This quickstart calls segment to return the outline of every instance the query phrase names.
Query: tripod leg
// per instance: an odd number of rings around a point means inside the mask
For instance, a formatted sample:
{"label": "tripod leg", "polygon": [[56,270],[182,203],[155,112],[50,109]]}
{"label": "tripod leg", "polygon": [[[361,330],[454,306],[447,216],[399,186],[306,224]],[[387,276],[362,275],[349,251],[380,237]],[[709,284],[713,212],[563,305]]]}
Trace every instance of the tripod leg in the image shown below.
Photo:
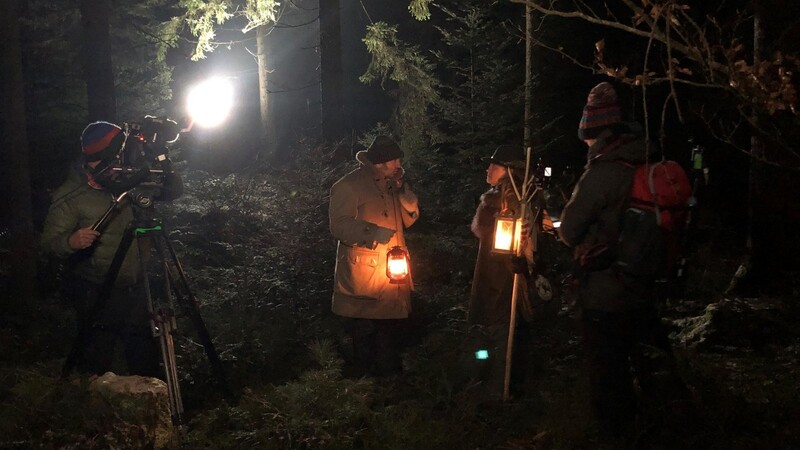
{"label": "tripod leg", "polygon": [[162,351],[165,371],[167,378],[170,395],[174,421],[178,424],[182,424],[182,417],[184,410],[178,375],[176,357],[173,337],[173,333],[177,328],[177,324],[174,312],[173,303],[170,296],[171,284],[168,265],[166,261],[162,261],[163,265],[164,281],[164,289],[163,298],[168,299],[168,304],[166,309],[162,311],[162,316],[164,320],[164,327],[162,335]]}
{"label": "tripod leg", "polygon": [[[185,296],[180,293],[171,270],[167,270],[168,275],[174,291],[184,314],[188,316],[194,327],[211,365],[212,370],[220,386],[223,395],[230,401],[234,401],[234,396],[227,382],[227,377],[221,360],[214,346],[209,333],[200,313],[198,304],[189,286],[188,281],[177,256],[170,242],[162,230],[161,235],[163,242],[169,253],[171,261],[175,268],[178,275],[179,283],[185,294]],[[156,249],[161,255],[162,249],[157,244]]]}
{"label": "tripod leg", "polygon": [[[137,241],[139,253],[139,257],[142,267],[147,309],[150,320],[150,324],[152,335],[159,338],[161,356],[164,373],[164,380],[167,385],[171,414],[174,422],[180,425],[184,410],[180,390],[172,333],[175,328],[175,319],[171,304],[157,310],[155,309],[147,267],[149,256],[148,252],[149,248],[144,245],[143,238],[139,237]],[[162,299],[169,299],[170,288],[167,270],[168,270],[167,262],[163,260],[163,254],[159,250],[160,261],[164,270],[164,274]]]}
{"label": "tripod leg", "polygon": [[172,333],[174,329],[174,316],[167,316],[168,311],[162,311],[161,317],[162,321],[162,332],[160,338],[162,360],[164,367],[170,403],[170,407],[174,423],[178,424],[182,424],[184,410],[178,376],[176,358]]}
{"label": "tripod leg", "polygon": [[92,333],[92,329],[111,295],[117,276],[134,237],[134,233],[133,224],[129,224],[125,231],[121,240],[116,250],[110,266],[106,274],[93,305],[90,306],[90,310],[87,317],[79,330],[76,338],[62,368],[61,378],[66,378],[72,371],[82,357],[88,340]]}

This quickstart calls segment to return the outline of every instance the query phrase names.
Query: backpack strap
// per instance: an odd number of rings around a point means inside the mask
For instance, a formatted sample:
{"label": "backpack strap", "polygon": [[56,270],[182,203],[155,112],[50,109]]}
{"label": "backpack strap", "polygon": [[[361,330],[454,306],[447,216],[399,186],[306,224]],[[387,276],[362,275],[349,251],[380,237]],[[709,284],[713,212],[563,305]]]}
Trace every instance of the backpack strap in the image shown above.
{"label": "backpack strap", "polygon": [[660,212],[660,208],[656,200],[654,180],[654,171],[657,166],[661,164],[660,162],[650,165],[648,173],[648,184],[655,212],[657,225],[661,226],[662,224],[661,216]]}

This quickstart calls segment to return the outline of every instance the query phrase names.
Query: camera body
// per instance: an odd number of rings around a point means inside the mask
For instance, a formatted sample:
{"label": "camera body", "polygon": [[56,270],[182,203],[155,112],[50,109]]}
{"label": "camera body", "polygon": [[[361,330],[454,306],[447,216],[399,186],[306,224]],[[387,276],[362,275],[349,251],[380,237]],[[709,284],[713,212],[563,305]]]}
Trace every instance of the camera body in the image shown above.
{"label": "camera body", "polygon": [[97,182],[116,196],[129,191],[129,198],[139,206],[150,207],[162,194],[166,178],[174,173],[168,155],[167,145],[177,142],[181,129],[177,122],[171,119],[145,115],[140,121],[124,123],[125,140],[119,152],[113,160],[104,162],[96,168],[92,175]]}
{"label": "camera body", "polygon": [[176,142],[179,138],[181,128],[176,121],[168,118],[161,118],[153,116],[144,116],[141,120],[125,124],[127,138],[119,156],[120,164],[124,166],[138,166],[142,164],[150,164],[163,160],[167,154],[167,145]]}

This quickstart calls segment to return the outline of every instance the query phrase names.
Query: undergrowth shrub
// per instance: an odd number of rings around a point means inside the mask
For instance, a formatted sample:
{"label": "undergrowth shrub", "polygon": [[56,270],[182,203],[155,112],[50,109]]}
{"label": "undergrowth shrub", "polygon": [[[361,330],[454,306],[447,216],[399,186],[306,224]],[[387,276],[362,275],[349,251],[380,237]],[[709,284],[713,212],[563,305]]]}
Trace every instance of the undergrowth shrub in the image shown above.
{"label": "undergrowth shrub", "polygon": [[70,449],[145,448],[152,447],[153,443],[145,430],[150,425],[137,423],[121,416],[122,410],[104,402],[93,401],[88,388],[87,378],[72,378],[67,383],[57,377],[43,374],[42,367],[16,367],[0,370],[0,448],[49,448]]}
{"label": "undergrowth shrub", "polygon": [[187,437],[187,444],[195,448],[352,448],[359,436],[364,433],[373,414],[370,408],[373,394],[372,382],[366,379],[352,380],[341,378],[342,361],[330,341],[320,340],[308,345],[317,366],[303,373],[298,379],[279,386],[247,391],[238,406],[232,407],[225,406],[213,409],[194,418],[190,426],[192,430]]}

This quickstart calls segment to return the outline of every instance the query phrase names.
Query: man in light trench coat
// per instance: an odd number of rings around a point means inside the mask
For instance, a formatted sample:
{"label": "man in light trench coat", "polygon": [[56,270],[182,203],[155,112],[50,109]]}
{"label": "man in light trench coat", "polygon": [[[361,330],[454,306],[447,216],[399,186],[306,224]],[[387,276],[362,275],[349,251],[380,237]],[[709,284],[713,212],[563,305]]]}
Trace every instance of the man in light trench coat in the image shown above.
{"label": "man in light trench coat", "polygon": [[348,330],[353,342],[353,375],[388,375],[401,372],[402,368],[396,340],[400,321],[408,318],[411,304],[410,297],[413,286],[410,273],[405,283],[391,284],[386,272],[388,250],[396,246],[406,249],[403,229],[415,223],[419,216],[418,198],[403,179],[404,171],[401,164],[403,153],[397,143],[387,136],[377,136],[367,150],[358,152],[355,156],[360,166],[336,182],[331,189],[329,216],[331,233],[338,241],[332,308],[334,314],[349,318]]}

